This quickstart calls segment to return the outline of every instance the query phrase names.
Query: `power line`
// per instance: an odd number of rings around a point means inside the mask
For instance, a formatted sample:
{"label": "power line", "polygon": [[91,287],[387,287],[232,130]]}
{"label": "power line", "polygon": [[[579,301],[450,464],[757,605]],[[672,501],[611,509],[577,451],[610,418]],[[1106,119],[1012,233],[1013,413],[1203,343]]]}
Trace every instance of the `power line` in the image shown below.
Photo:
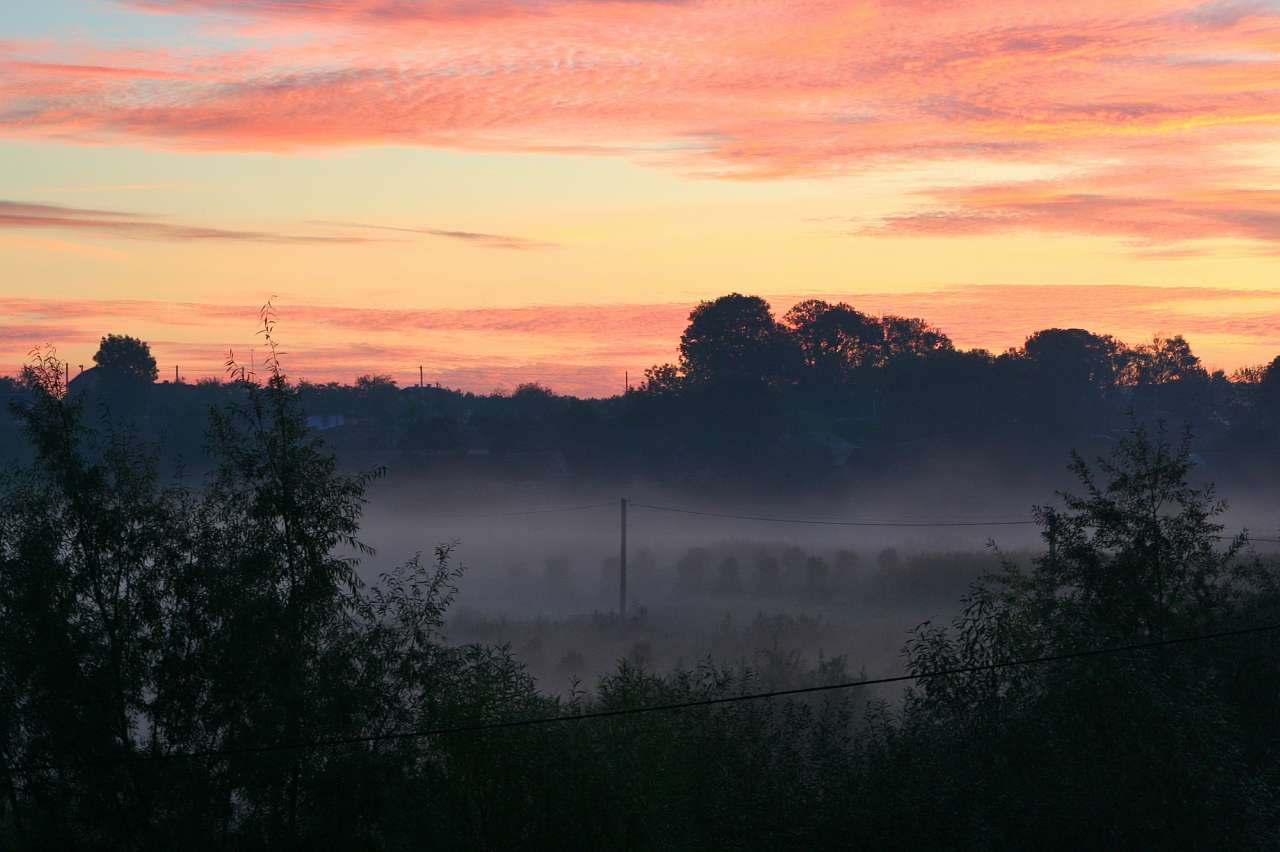
{"label": "power line", "polygon": [[[847,520],[792,518],[726,513],[640,503],[629,502],[629,506],[665,512],[730,519],[791,524],[869,527],[969,527],[1038,525],[1035,519],[1020,520],[923,521],[869,520]],[[1280,543],[1280,538],[1270,538],[1247,536],[1250,542]]]}
{"label": "power line", "polygon": [[464,513],[454,514],[442,514],[418,516],[421,520],[448,519],[456,519],[460,520],[511,517],[516,517],[550,513],[581,511],[615,506],[615,502],[602,502],[582,505],[549,507],[509,512],[468,514]]}
{"label": "power line", "polygon": [[28,764],[11,767],[12,771],[33,772],[130,762],[145,763],[183,759],[206,759],[305,750],[473,733],[701,708],[740,702],[771,699],[993,671],[1022,666],[1041,665],[1069,660],[1185,645],[1200,642],[1280,631],[1280,623],[1266,625],[1024,658],[831,684],[601,711],[496,722],[490,722],[283,743],[181,752],[119,756],[74,764]]}
{"label": "power line", "polygon": [[[674,513],[729,519],[795,524],[870,527],[970,527],[1024,525],[1032,525],[1038,523],[1033,520],[949,521],[851,521],[789,518],[736,514],[694,510],[628,501],[628,506]],[[581,511],[616,506],[613,501],[581,505],[552,507],[500,513],[456,513],[419,516],[420,519],[454,519],[463,520],[522,516],[556,512]]]}
{"label": "power line", "polygon": [[989,520],[967,521],[925,521],[837,520],[791,518],[771,516],[747,515],[696,510],[640,503],[630,503],[634,507],[679,514],[774,523],[833,526],[870,527],[974,527],[1035,525],[1036,520]]}
{"label": "power line", "polygon": [[[923,521],[810,519],[738,514],[689,509],[628,501],[630,507],[680,514],[727,519],[789,524],[858,527],[915,528],[1011,526],[1037,525],[1038,521],[1032,519],[1022,520]],[[582,511],[616,506],[613,501],[579,505],[550,507],[499,513],[461,513],[418,516],[423,520],[446,519],[460,520],[526,516],[547,513]],[[1248,542],[1280,543],[1280,538],[1272,538],[1248,536]]]}

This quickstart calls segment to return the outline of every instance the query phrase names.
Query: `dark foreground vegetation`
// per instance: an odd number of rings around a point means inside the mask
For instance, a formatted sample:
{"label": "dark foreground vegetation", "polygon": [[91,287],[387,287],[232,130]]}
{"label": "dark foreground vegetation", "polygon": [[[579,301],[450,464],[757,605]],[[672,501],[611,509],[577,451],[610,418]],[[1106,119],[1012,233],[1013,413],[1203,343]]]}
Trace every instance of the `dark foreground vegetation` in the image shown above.
{"label": "dark foreground vegetation", "polygon": [[[446,546],[363,586],[356,575],[365,477],[344,474],[306,425],[294,388],[276,371],[211,416],[209,477],[196,483],[157,474],[153,450],[96,417],[64,392],[61,364],[44,361],[28,372],[32,395],[18,412],[35,461],[6,477],[0,495],[0,849],[51,849],[974,848],[1273,848],[1280,824],[1280,634],[1270,633],[919,680],[901,695],[876,696],[854,689],[666,712],[416,737],[387,734],[578,714],[857,679],[838,658],[808,670],[703,666],[661,675],[627,661],[589,690],[564,699],[540,694],[524,669],[504,648],[448,645],[441,632],[457,572]],[[1104,463],[1075,462],[1080,491],[1038,511],[1047,549],[974,585],[953,625],[922,625],[904,649],[903,668],[913,674],[1280,622],[1274,568],[1254,558],[1244,538],[1223,540],[1214,493],[1188,485],[1190,446],[1135,426]]]}

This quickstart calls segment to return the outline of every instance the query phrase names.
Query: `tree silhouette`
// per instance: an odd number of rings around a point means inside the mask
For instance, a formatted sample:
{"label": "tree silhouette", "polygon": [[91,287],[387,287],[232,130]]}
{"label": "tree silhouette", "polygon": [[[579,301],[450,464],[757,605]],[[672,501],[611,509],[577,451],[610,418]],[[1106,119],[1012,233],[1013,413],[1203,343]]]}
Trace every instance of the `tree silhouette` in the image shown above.
{"label": "tree silhouette", "polygon": [[858,368],[875,363],[884,340],[884,330],[879,321],[842,302],[833,305],[818,298],[799,302],[784,317],[783,321],[798,346],[809,381],[817,383],[841,383],[847,381]]}
{"label": "tree silhouette", "polygon": [[907,356],[922,357],[933,353],[955,349],[948,335],[922,319],[887,315],[882,318],[883,340],[881,351],[881,359],[885,362]]}
{"label": "tree silhouette", "polygon": [[99,369],[114,377],[132,379],[149,383],[155,381],[158,375],[156,362],[150,351],[149,344],[135,337],[124,335],[109,334],[101,338],[99,349],[92,358]]}
{"label": "tree silhouette", "polygon": [[777,384],[790,373],[797,353],[785,331],[774,318],[767,302],[759,297],[734,293],[714,300],[701,302],[691,313],[689,324],[682,336],[680,344],[681,364],[684,375],[693,383]]}
{"label": "tree silhouette", "polygon": [[679,368],[675,365],[667,363],[660,365],[652,366],[645,369],[644,376],[638,391],[645,396],[670,396],[676,394],[683,388],[684,380]]}
{"label": "tree silhouette", "polygon": [[[1217,845],[1224,831],[1234,836],[1228,846],[1269,846],[1275,814],[1237,824],[1233,816],[1257,795],[1273,809],[1277,802],[1273,771],[1277,745],[1257,737],[1254,720],[1277,711],[1273,680],[1275,639],[1199,644],[1174,652],[1099,657],[1052,666],[996,668],[924,680],[908,692],[902,731],[934,741],[930,753],[946,757],[950,789],[985,791],[969,820],[1003,839],[996,846],[1044,845],[1054,848],[1157,846],[1187,848]],[[1191,484],[1190,439],[1171,443],[1164,434],[1134,426],[1108,457],[1091,466],[1077,456],[1073,466],[1083,492],[1061,495],[1063,507],[1036,510],[1048,550],[1027,563],[1008,559],[1003,572],[976,583],[951,628],[923,623],[907,647],[912,672],[988,666],[1009,660],[1231,629],[1275,617],[1275,572],[1243,553],[1244,538],[1225,538],[1220,520],[1224,507],[1209,488]],[[1021,789],[1056,798],[1054,806],[1009,809]],[[944,826],[970,794],[933,805]],[[913,745],[884,766],[887,771],[920,754]],[[1172,801],[1185,802],[1189,817],[1167,811]],[[1066,817],[1062,807],[1093,815],[1093,821]],[[927,769],[916,783],[938,790]],[[1262,643],[1255,655],[1247,645]]]}
{"label": "tree silhouette", "polygon": [[1160,385],[1183,381],[1207,380],[1208,375],[1199,358],[1193,353],[1189,344],[1180,334],[1167,338],[1156,336],[1150,344],[1143,344],[1134,348],[1131,375],[1133,383],[1141,385]]}
{"label": "tree silhouette", "polygon": [[1121,343],[1108,335],[1098,335],[1079,328],[1062,329],[1052,328],[1036,332],[1026,339],[1023,349],[1024,356],[1048,379],[1075,387],[1090,386],[1100,391],[1113,386],[1124,368],[1127,351]]}

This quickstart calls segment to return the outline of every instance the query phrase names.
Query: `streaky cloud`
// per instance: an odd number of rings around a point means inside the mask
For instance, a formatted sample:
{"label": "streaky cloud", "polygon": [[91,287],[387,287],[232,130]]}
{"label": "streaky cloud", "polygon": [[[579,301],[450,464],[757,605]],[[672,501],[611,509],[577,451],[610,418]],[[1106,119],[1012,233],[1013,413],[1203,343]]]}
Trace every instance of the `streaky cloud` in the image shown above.
{"label": "streaky cloud", "polygon": [[460,230],[435,228],[415,227],[336,221],[318,221],[314,224],[342,227],[386,231],[424,235],[463,241],[487,248],[524,250],[560,247],[557,243],[541,241],[506,235]]}
{"label": "streaky cloud", "polygon": [[217,13],[247,16],[266,16],[314,20],[363,21],[384,25],[400,22],[484,18],[534,14],[566,6],[591,5],[682,5],[695,0],[119,0],[126,5],[157,13]]}
{"label": "streaky cloud", "polygon": [[[1133,176],[1120,171],[1068,176],[1059,179],[938,188],[924,193],[929,203],[918,209],[856,224],[852,234],[866,236],[967,236],[1024,230],[1116,237],[1142,257],[1165,258],[1206,251],[1191,245],[1213,240],[1246,241],[1273,251],[1280,247],[1280,191],[1266,186],[1264,171],[1242,167],[1214,169],[1176,160]],[[1238,186],[1253,177],[1257,186]]]}
{"label": "streaky cloud", "polygon": [[378,241],[365,236],[346,234],[302,234],[257,230],[233,229],[174,223],[142,218],[139,214],[121,211],[89,209],[47,204],[0,200],[0,229],[50,229],[79,231],[110,236],[167,241],[217,241],[282,244],[358,244]]}

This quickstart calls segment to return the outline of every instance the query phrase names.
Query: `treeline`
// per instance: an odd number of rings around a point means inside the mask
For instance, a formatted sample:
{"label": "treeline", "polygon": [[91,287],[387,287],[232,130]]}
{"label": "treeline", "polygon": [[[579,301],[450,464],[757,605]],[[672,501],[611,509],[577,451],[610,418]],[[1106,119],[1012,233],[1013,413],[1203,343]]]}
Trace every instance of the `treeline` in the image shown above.
{"label": "treeline", "polygon": [[1081,329],[1046,329],[1029,336],[1022,347],[999,353],[957,349],[944,332],[917,318],[869,316],[846,304],[811,300],[798,304],[778,320],[761,298],[734,294],[697,306],[681,339],[679,362],[649,369],[632,408],[652,446],[690,450],[689,455],[732,459],[751,458],[781,444],[795,455],[817,449],[815,436],[834,435],[848,442],[852,466],[874,467],[878,461],[918,455],[931,449],[1060,457],[1066,447],[1110,443],[1131,421],[1188,423],[1197,431],[1201,453],[1273,444],[1280,415],[1280,361],[1228,375],[1208,372],[1183,337],[1160,338],[1135,346]]}
{"label": "treeline", "polygon": [[[921,319],[867,315],[844,303],[802,301],[778,320],[762,298],[732,294],[697,306],[681,339],[678,362],[650,368],[636,390],[608,399],[577,399],[530,382],[509,393],[473,394],[430,386],[400,388],[387,376],[367,375],[349,385],[301,383],[298,401],[347,467],[393,463],[399,470],[464,468],[526,479],[648,476],[692,485],[741,471],[783,487],[841,486],[931,455],[980,455],[1003,467],[1059,467],[1063,452],[1072,447],[1104,449],[1133,421],[1187,423],[1198,434],[1201,461],[1224,470],[1253,469],[1280,450],[1280,360],[1227,374],[1207,371],[1182,336],[1133,345],[1080,329],[1045,329],[1005,353],[957,349],[945,333]],[[96,371],[71,381],[72,391],[112,410],[190,465],[202,457],[204,415],[209,407],[245,397],[244,382],[237,380],[155,384],[155,363],[143,342],[114,335],[104,339]],[[19,448],[17,421],[0,417],[0,446]],[[30,385],[19,376],[0,386],[0,395],[23,399]]]}
{"label": "treeline", "polygon": [[[1224,539],[1215,493],[1189,484],[1191,445],[1136,426],[1098,466],[1074,461],[1081,489],[1036,512],[1049,546],[1028,565],[1012,564],[972,588],[954,625],[921,625],[904,648],[903,666],[921,679],[902,695],[878,699],[855,690],[573,721],[574,716],[851,680],[842,659],[772,681],[767,673],[713,664],[662,675],[627,664],[567,701],[545,697],[505,649],[447,645],[441,632],[457,572],[445,547],[365,585],[356,579],[366,478],[341,472],[298,408],[300,391],[276,371],[207,421],[210,474],[199,486],[158,476],[152,453],[66,393],[60,364],[45,360],[28,372],[32,396],[15,411],[35,460],[0,480],[0,847],[8,849],[553,848],[694,849],[717,848],[1271,848],[1280,825],[1280,637],[1275,631],[1031,665],[1002,664],[1122,644],[1156,642],[1280,623],[1276,566],[1253,557],[1244,538]],[[555,717],[570,721],[418,736],[399,734]]]}

